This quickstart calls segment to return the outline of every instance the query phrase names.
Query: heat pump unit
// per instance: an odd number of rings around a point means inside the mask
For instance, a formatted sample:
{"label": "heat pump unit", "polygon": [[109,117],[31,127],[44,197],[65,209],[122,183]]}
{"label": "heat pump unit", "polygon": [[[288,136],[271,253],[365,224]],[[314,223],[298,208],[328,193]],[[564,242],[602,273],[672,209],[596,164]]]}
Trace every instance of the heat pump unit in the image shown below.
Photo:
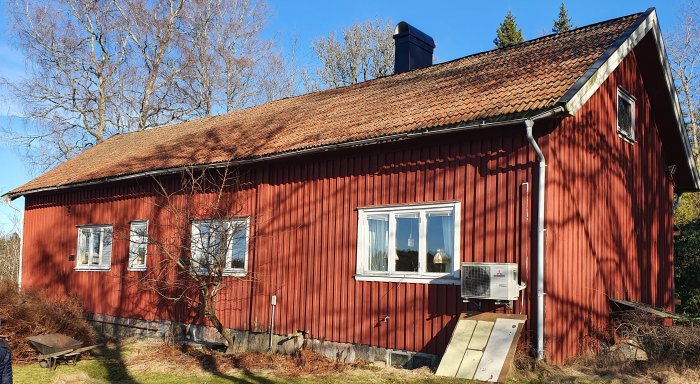
{"label": "heat pump unit", "polygon": [[511,263],[473,263],[462,263],[461,268],[461,296],[466,299],[474,298],[498,300],[509,301],[518,299],[520,287],[518,283],[518,268],[517,264]]}

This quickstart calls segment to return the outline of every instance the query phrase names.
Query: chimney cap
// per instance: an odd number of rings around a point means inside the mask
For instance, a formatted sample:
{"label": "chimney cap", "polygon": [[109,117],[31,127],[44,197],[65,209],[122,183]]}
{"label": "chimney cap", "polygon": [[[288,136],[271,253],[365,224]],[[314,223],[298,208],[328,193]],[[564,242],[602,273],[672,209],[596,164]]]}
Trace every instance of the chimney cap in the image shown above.
{"label": "chimney cap", "polygon": [[421,31],[417,28],[411,25],[404,21],[401,21],[395,26],[393,38],[397,39],[407,34],[412,36],[420,40],[431,47],[435,49],[435,44],[433,38]]}

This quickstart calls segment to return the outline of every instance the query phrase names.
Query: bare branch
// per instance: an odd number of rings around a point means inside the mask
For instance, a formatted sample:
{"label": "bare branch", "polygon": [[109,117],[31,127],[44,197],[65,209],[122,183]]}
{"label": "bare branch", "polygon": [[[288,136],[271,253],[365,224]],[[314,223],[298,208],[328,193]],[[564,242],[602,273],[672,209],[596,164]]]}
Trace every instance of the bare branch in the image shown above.
{"label": "bare branch", "polygon": [[394,52],[394,47],[392,35],[392,22],[388,20],[382,20],[376,19],[353,25],[341,31],[342,40],[338,38],[335,31],[325,38],[318,39],[313,45],[313,49],[321,63],[321,67],[317,69],[317,75],[324,86],[330,88],[349,85],[375,78],[391,74],[393,70]]}

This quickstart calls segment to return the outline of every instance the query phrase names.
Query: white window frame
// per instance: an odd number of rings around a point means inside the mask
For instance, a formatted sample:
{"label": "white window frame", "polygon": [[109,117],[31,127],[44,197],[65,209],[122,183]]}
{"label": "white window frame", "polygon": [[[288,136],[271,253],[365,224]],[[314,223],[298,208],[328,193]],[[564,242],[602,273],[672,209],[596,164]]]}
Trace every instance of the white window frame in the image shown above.
{"label": "white window frame", "polygon": [[[390,206],[364,207],[358,209],[357,255],[356,260],[356,270],[355,279],[361,281],[405,282],[413,283],[448,284],[459,285],[460,261],[460,226],[461,220],[460,215],[462,205],[458,201],[420,204],[410,204]],[[419,213],[420,217],[418,239],[419,243],[419,272],[395,272],[395,262],[389,262],[388,271],[370,271],[369,266],[369,235],[368,216],[385,214],[389,216],[389,230],[388,249],[389,259],[393,260],[392,255],[396,253],[395,234],[396,229],[395,218],[398,215]],[[427,248],[426,236],[427,230],[427,214],[431,212],[445,212],[451,211],[454,221],[454,236],[453,240],[454,248],[450,254],[452,261],[452,270],[448,272],[426,272],[425,268]]]}
{"label": "white window frame", "polygon": [[[78,226],[78,233],[75,271],[109,271],[111,268],[111,262],[113,250],[113,242],[114,238],[112,225],[88,225],[84,226]],[[92,264],[91,261],[95,255],[92,252],[94,239],[96,235],[100,235],[100,247],[98,254],[99,264]],[[85,249],[81,251],[81,242],[83,231],[90,231],[90,244],[85,245]],[[105,229],[109,229],[111,235],[109,252],[105,253],[104,240]],[[87,251],[87,264],[81,263],[84,251]]]}
{"label": "white window frame", "polygon": [[[146,269],[148,252],[148,220],[135,220],[130,222],[129,237],[129,252],[128,265],[127,269],[130,271],[145,271]],[[146,235],[146,252],[144,256],[143,264],[135,264],[136,258],[137,260],[136,247],[141,244],[140,238],[133,227],[136,225],[145,225]]]}
{"label": "white window frame", "polygon": [[[629,93],[621,87],[617,87],[617,97],[615,101],[616,109],[615,108],[616,120],[616,125],[618,136],[624,140],[631,143],[635,143],[636,119],[635,120],[636,110],[636,99]],[[618,119],[619,113],[619,102],[621,98],[630,104],[631,121],[630,132],[626,132],[621,129]]]}
{"label": "white window frame", "polygon": [[[225,267],[222,272],[224,276],[238,276],[238,277],[247,275],[248,269],[250,221],[248,217],[236,217],[238,218],[222,219],[214,219],[194,220],[191,225],[191,257],[194,257],[192,250],[197,247],[201,248],[201,246],[196,244],[197,241],[201,241],[201,237],[199,237],[199,230],[196,224],[215,223],[213,222],[229,223],[230,225],[229,229],[232,230],[236,225],[245,224],[244,267],[242,268],[237,268]],[[226,265],[230,265],[233,258],[233,245],[231,241],[228,247],[226,255]],[[205,268],[201,268],[195,272],[202,275],[206,275],[208,272]],[[233,232],[228,235],[233,237]]]}

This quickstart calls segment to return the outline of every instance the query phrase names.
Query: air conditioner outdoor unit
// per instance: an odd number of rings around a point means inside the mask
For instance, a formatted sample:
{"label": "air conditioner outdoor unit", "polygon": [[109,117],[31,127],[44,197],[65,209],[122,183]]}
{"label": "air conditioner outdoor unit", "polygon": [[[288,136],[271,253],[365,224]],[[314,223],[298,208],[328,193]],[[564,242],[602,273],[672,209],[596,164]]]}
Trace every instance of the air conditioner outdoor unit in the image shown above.
{"label": "air conditioner outdoor unit", "polygon": [[490,263],[466,262],[461,264],[461,296],[466,299],[474,298],[498,300],[509,301],[518,299],[519,293],[521,288],[518,282],[518,265],[514,263]]}

